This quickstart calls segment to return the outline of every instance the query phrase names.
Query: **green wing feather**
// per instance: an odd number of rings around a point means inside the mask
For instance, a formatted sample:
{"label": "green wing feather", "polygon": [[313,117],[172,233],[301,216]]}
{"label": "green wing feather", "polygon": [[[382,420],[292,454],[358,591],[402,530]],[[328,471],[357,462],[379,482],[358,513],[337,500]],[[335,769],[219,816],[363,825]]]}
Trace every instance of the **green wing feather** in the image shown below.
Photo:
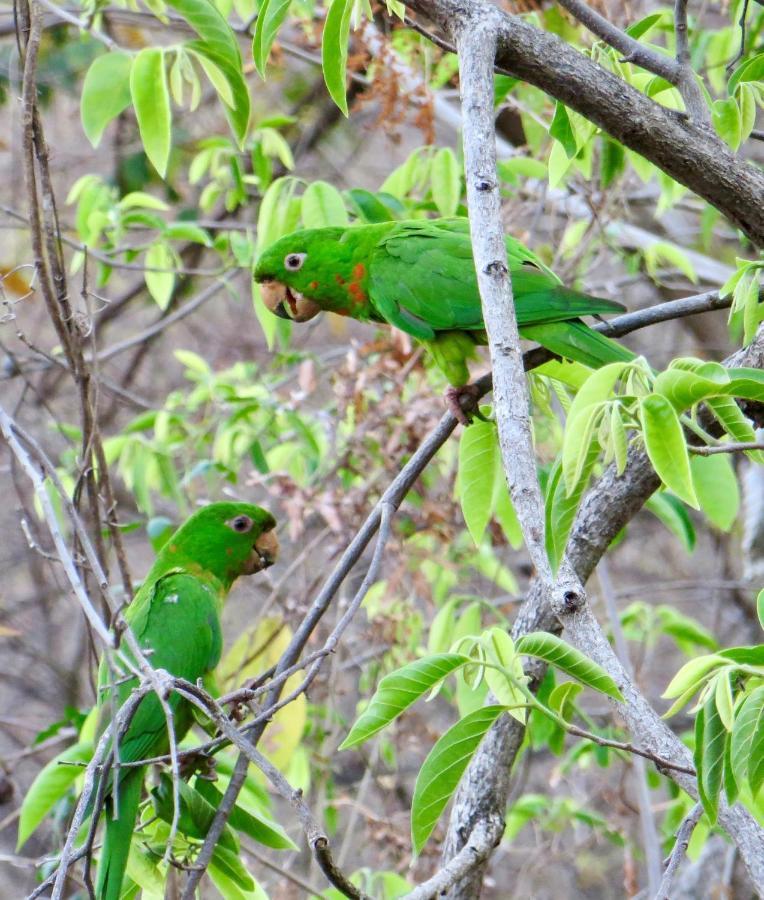
{"label": "green wing feather", "polygon": [[[222,643],[218,609],[220,600],[215,579],[205,580],[180,571],[174,570],[141,589],[126,617],[141,647],[148,652],[152,666],[193,682],[213,669],[219,661]],[[137,814],[146,767],[122,769],[117,780],[119,818],[111,817],[112,801],[107,804],[105,841],[99,865],[97,897],[101,900],[115,900],[119,898]],[[169,745],[165,716],[158,698],[152,692],[142,700],[118,748],[121,762],[132,762],[166,753]],[[167,701],[173,712],[173,723],[177,740],[181,740],[193,721],[190,705],[173,694]],[[115,706],[120,707],[135,686],[135,679],[130,679],[116,687]],[[112,707],[109,689],[100,697],[103,730]],[[102,664],[98,682],[103,687],[108,684],[108,669]]]}
{"label": "green wing feather", "polygon": [[[473,340],[481,343],[484,327],[467,219],[426,220],[398,223],[380,240],[372,254],[369,267],[369,295],[378,317],[423,341],[440,343],[440,355],[449,350],[447,332],[475,332]],[[537,341],[555,353],[591,366],[598,366],[610,361],[634,358],[632,354],[620,345],[593,331],[577,319],[581,316],[606,314],[621,311],[625,308],[616,302],[587,295],[568,288],[527,248],[508,235],[505,239],[511,273],[517,320],[523,336]],[[436,359],[453,384],[464,383],[465,357],[444,367],[436,352]]]}

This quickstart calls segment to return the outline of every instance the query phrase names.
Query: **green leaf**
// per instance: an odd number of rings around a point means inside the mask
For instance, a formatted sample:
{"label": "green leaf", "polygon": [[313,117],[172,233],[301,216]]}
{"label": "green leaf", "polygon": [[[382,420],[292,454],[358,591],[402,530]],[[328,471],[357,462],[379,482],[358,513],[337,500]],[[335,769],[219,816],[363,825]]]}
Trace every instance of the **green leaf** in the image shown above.
{"label": "green leaf", "polygon": [[558,713],[561,717],[567,721],[571,721],[575,708],[575,702],[577,697],[583,689],[582,685],[576,682],[565,682],[558,685],[551,691],[548,702],[549,707]]}
{"label": "green leaf", "polygon": [[395,217],[390,209],[378,196],[367,190],[355,188],[346,192],[356,213],[362,221],[369,224],[393,221]]}
{"label": "green leaf", "polygon": [[424,762],[416,780],[411,813],[412,841],[414,852],[418,855],[426,842],[443,810],[453,794],[463,773],[483,738],[494,722],[505,711],[503,706],[488,706],[480,708],[464,717],[447,731],[436,743]]}
{"label": "green leaf", "polygon": [[493,627],[484,634],[482,640],[487,652],[488,661],[500,666],[504,671],[486,667],[485,672],[485,679],[491,691],[499,702],[507,707],[507,712],[521,723],[526,724],[528,699],[517,685],[526,683],[527,679],[524,673],[521,659],[517,653],[512,639],[508,633],[499,627]]}
{"label": "green leaf", "polygon": [[[583,409],[579,415],[569,415],[566,425],[562,454],[562,469],[566,493],[569,498],[578,486],[586,470],[591,445],[596,439],[595,433],[606,410],[605,404],[593,404]],[[588,480],[589,471],[586,475]]]}
{"label": "green leaf", "polygon": [[273,43],[277,34],[287,15],[291,0],[264,0],[258,14],[252,48],[255,65],[260,76],[264,79],[267,60]]}
{"label": "green leaf", "polygon": [[757,613],[760,625],[764,630],[764,589],[758,593],[756,603]]}
{"label": "green leaf", "polygon": [[[170,246],[161,241],[152,244],[146,253],[144,260],[146,268],[144,275],[145,281],[150,294],[162,311],[166,309],[172,297],[175,281],[174,270],[178,264],[175,254]],[[165,271],[149,271],[155,269]]]}
{"label": "green leaf", "polygon": [[[246,834],[262,845],[275,849],[288,850],[299,850],[298,846],[291,840],[279,824],[264,817],[255,815],[236,804],[227,821],[233,829]],[[214,809],[218,808],[224,795],[211,782],[197,777],[195,781],[195,789]]]}
{"label": "green leaf", "polygon": [[764,80],[764,53],[760,53],[738,65],[728,82],[727,89],[729,94],[733,95],[737,86],[741,82],[755,82]]}
{"label": "green leaf", "polygon": [[685,506],[676,496],[666,491],[660,491],[652,495],[645,504],[645,508],[655,515],[683,544],[688,553],[693,552],[696,542],[696,534],[694,526]]}
{"label": "green leaf", "polygon": [[618,687],[610,675],[598,664],[557,636],[547,632],[534,632],[522,637],[516,644],[517,653],[536,657],[543,660],[559,669],[586,686],[622,702],[624,699]]}
{"label": "green leaf", "polygon": [[764,781],[764,684],[754,690],[742,703],[734,720],[731,741],[731,764],[738,784],[749,783],[754,797]]}
{"label": "green leaf", "polygon": [[718,675],[715,682],[714,696],[717,712],[726,730],[731,732],[733,724],[733,710],[734,702],[732,694],[732,688],[729,670],[722,670]]}
{"label": "green leaf", "polygon": [[714,669],[725,664],[725,659],[718,654],[711,654],[693,659],[683,665],[671,680],[661,697],[668,698],[676,698],[692,689],[696,692]]}
{"label": "green leaf", "polygon": [[640,414],[646,450],[654,469],[665,485],[681,499],[697,510],[699,506],[693,485],[688,452],[679,418],[673,406],[663,395],[654,393],[640,399]]}
{"label": "green leaf", "polygon": [[479,545],[492,513],[497,468],[496,461],[500,456],[495,423],[477,420],[468,428],[463,429],[460,439],[459,447],[458,492],[465,523],[475,544]]}
{"label": "green leaf", "polygon": [[553,569],[556,569],[563,555],[571,528],[583,494],[600,453],[600,446],[595,439],[590,445],[588,455],[582,470],[582,475],[574,492],[569,497],[565,489],[561,465],[556,463],[550,475],[546,490],[545,507],[545,533],[546,549]]}
{"label": "green leaf", "polygon": [[729,532],[736,520],[739,511],[740,499],[738,484],[731,461],[726,454],[717,454],[709,456],[692,455],[690,461],[693,483],[702,510],[708,519],[721,531]]}
{"label": "green leaf", "polygon": [[57,802],[66,795],[73,783],[84,771],[80,765],[69,765],[65,763],[88,763],[92,757],[93,748],[91,743],[78,743],[58,754],[38,773],[25,795],[20,808],[18,831],[17,850],[21,848]]}
{"label": "green leaf", "polygon": [[[249,89],[243,75],[240,55],[233,58],[228,46],[213,41],[201,40],[187,42],[185,48],[199,59],[224,103],[224,110],[230,126],[239,147],[243,147],[249,125],[250,109]],[[215,76],[210,68],[203,65],[205,59],[212,63],[225,79],[231,92],[224,90],[219,81],[214,80]],[[238,55],[238,44],[236,50]]]}
{"label": "green leaf", "polygon": [[696,736],[695,759],[701,798],[704,808],[712,824],[716,821],[720,793],[723,781],[725,747],[728,735],[716,706],[714,695],[710,694],[696,720]]}
{"label": "green leaf", "polygon": [[663,18],[664,14],[663,12],[649,14],[626,28],[626,33],[635,40],[645,35],[657,22]]}
{"label": "green leaf", "polygon": [[430,176],[431,182],[432,198],[441,216],[450,217],[456,214],[461,199],[462,189],[460,167],[455,155],[450,148],[445,147],[438,150],[432,159]]}
{"label": "green leaf", "polygon": [[698,371],[673,366],[663,372],[659,373],[655,380],[653,387],[654,392],[665,396],[679,413],[708,397],[726,393],[730,383],[730,376],[726,370],[709,372],[706,376]]}
{"label": "green leaf", "polygon": [[108,52],[96,58],[88,70],[83,83],[81,103],[81,117],[84,131],[93,146],[98,147],[105,127],[128,107],[131,101],[130,82],[130,73],[133,61],[132,55],[122,52]]}
{"label": "green leaf", "polygon": [[130,90],[135,110],[142,142],[147,156],[161,177],[165,178],[171,143],[171,114],[163,51],[157,48],[143,48],[135,58],[130,73]]}
{"label": "green leaf", "polygon": [[[200,840],[205,838],[216,813],[216,808],[195,789],[181,779],[178,783],[180,804],[178,823],[179,831],[189,837]],[[168,773],[161,773],[159,785],[151,790],[154,808],[160,819],[169,824],[173,821],[174,808],[173,779]],[[235,854],[239,852],[239,842],[230,826],[226,825],[218,841],[218,847],[227,849]]]}
{"label": "green leaf", "polygon": [[600,182],[603,190],[608,188],[624,170],[626,162],[625,151],[623,145],[603,134],[601,140]]}
{"label": "green leaf", "polygon": [[564,149],[569,160],[575,157],[578,151],[578,147],[575,134],[573,130],[567,108],[560,101],[556,101],[554,116],[549,131],[550,136],[560,143]]}
{"label": "green leaf", "polygon": [[715,100],[711,109],[713,125],[719,137],[723,140],[734,150],[739,147],[742,134],[742,126],[740,110],[734,97]]}
{"label": "green leaf", "polygon": [[448,675],[469,662],[467,657],[458,654],[444,653],[417,660],[385,676],[380,682],[367,707],[352,727],[350,732],[338,749],[346,749],[363,742],[386,726],[436,684]]}
{"label": "green leaf", "polygon": [[348,115],[346,88],[346,75],[348,51],[350,20],[355,0],[332,0],[326,18],[322,42],[322,64],[325,81],[330,95],[344,115]]}
{"label": "green leaf", "polygon": [[349,220],[342,196],[338,190],[327,182],[318,180],[313,182],[308,186],[303,195],[301,208],[302,222],[306,228],[314,228],[330,226],[348,227]]}
{"label": "green leaf", "polygon": [[218,843],[213,852],[211,868],[214,866],[226,879],[230,879],[237,887],[249,893],[255,890],[255,881],[242,862],[238,852],[234,852]]}

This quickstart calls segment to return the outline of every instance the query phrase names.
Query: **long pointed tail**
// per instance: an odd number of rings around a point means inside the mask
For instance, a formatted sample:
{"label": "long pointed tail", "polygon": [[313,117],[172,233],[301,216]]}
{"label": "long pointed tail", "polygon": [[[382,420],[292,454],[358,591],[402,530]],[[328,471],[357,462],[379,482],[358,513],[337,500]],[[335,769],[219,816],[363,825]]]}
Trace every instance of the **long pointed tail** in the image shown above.
{"label": "long pointed tail", "polygon": [[145,767],[126,769],[118,781],[118,818],[113,818],[113,808],[111,799],[107,802],[104,841],[99,862],[96,886],[96,900],[119,900],[135,825],[145,773]]}
{"label": "long pointed tail", "polygon": [[554,322],[522,327],[522,335],[539,343],[559,356],[579,362],[592,368],[598,368],[612,362],[626,362],[635,358],[635,354],[622,345],[600,333],[595,331],[579,320]]}

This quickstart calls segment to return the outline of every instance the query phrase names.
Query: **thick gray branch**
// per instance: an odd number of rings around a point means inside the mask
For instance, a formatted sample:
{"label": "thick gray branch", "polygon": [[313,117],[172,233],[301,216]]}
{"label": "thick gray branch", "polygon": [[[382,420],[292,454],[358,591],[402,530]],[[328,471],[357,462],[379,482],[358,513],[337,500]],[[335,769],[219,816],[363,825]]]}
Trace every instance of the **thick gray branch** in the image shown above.
{"label": "thick gray branch", "polygon": [[544,544],[543,502],[538,481],[530,424],[528,393],[501,220],[501,201],[496,171],[496,142],[493,107],[493,73],[496,37],[490,20],[477,20],[457,35],[464,128],[463,139],[466,186],[473,251],[491,359],[496,413],[502,457],[512,500],[517,512],[531,560],[538,573],[550,584],[552,578]]}
{"label": "thick gray branch", "polygon": [[[629,701],[619,709],[632,733],[639,734],[641,744],[652,752],[681,764],[689,762],[689,752],[635,689],[615,657],[600,628],[586,607],[577,612],[555,614],[546,601],[548,592],[538,578],[532,582],[513,629],[513,638],[538,630],[561,631],[561,617],[572,641],[609,670]],[[567,552],[568,562],[582,582],[586,581],[616,535],[636,514],[660,483],[645,453],[637,447],[630,447],[626,469],[621,477],[617,476],[614,467],[608,468],[595,486],[586,496],[572,529]],[[505,715],[494,724],[475,755],[458,789],[451,815],[443,856],[447,860],[459,852],[479,821],[504,814],[509,793],[511,769],[523,739],[524,729],[515,719]],[[755,883],[761,888],[764,884],[764,835],[747,811],[737,806],[720,812],[720,822],[737,844]],[[764,368],[764,328],[760,328],[755,342],[725,361],[725,365]],[[479,866],[449,892],[448,897],[466,900],[479,896],[485,866]],[[696,796],[694,779],[686,775],[668,772],[691,796]],[[543,669],[536,667],[530,674],[540,678]]]}
{"label": "thick gray branch", "polygon": [[493,24],[498,34],[496,62],[515,76],[539,88],[581,114],[629,148],[637,152],[716,207],[758,245],[764,245],[764,173],[739,158],[708,129],[688,121],[686,117],[661,106],[552,35],[518,18],[504,13],[483,0],[472,0],[467,10],[461,0],[407,0],[407,6],[425,15],[455,39],[468,17],[473,20],[477,17]]}

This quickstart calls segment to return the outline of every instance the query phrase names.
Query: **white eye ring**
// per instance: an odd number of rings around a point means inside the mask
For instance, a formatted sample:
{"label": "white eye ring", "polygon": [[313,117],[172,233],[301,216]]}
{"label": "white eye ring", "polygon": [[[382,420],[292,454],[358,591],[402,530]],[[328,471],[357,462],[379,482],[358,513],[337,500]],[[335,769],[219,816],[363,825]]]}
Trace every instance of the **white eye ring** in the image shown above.
{"label": "white eye ring", "polygon": [[292,272],[297,271],[301,268],[307,256],[303,251],[302,253],[291,253],[286,256],[284,260],[284,265],[287,270]]}
{"label": "white eye ring", "polygon": [[240,515],[225,523],[229,527],[234,531],[238,533],[247,533],[252,529],[254,522],[249,516],[244,515]]}

